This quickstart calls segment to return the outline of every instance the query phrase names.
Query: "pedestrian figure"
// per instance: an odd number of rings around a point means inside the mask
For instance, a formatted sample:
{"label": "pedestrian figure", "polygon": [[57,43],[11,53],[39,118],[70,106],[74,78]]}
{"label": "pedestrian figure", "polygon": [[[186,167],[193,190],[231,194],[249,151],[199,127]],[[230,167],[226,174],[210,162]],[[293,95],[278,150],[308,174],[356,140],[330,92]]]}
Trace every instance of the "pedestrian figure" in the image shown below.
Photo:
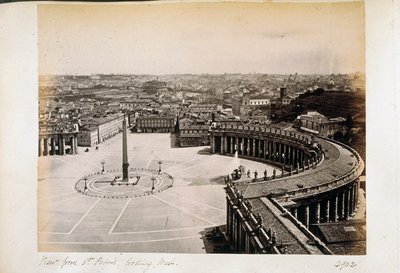
{"label": "pedestrian figure", "polygon": [[256,169],[254,172],[254,178],[257,179],[258,173]]}
{"label": "pedestrian figure", "polygon": [[247,172],[247,177],[250,178],[250,173],[251,173],[249,169]]}
{"label": "pedestrian figure", "polygon": [[267,231],[267,235],[271,240],[272,234],[272,229],[269,227]]}

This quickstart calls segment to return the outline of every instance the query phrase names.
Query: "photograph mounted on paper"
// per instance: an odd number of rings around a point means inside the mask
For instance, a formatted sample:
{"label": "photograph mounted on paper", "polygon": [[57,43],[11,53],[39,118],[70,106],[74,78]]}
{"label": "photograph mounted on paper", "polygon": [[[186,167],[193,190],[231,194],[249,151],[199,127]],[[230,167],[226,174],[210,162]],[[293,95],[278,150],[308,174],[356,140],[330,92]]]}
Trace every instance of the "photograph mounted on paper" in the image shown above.
{"label": "photograph mounted on paper", "polygon": [[38,250],[42,252],[117,252],[354,255],[366,255],[365,67],[364,2],[322,3],[179,3],[87,4],[38,4],[39,95],[38,178]]}

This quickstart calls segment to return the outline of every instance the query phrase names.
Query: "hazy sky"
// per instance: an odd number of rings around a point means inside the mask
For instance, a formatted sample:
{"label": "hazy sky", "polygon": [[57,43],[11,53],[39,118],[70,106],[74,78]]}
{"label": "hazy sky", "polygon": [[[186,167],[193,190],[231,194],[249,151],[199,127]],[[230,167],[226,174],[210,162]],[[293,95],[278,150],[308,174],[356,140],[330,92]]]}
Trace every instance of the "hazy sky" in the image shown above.
{"label": "hazy sky", "polygon": [[364,71],[364,7],[362,1],[353,3],[313,4],[230,3],[184,4],[88,5],[39,5],[38,12],[39,47],[39,74],[85,74],[108,73],[149,74],[250,72],[271,73],[343,73]]}

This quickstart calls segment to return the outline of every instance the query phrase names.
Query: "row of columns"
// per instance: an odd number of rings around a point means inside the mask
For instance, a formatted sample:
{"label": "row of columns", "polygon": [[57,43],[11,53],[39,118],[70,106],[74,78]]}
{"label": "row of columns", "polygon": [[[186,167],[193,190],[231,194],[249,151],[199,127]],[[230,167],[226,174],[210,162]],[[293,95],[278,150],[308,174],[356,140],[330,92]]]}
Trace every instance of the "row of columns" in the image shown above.
{"label": "row of columns", "polygon": [[55,136],[51,136],[46,138],[44,137],[39,137],[38,144],[38,156],[56,155],[62,155],[66,154],[66,140],[69,140],[70,144],[70,153],[73,154],[77,154],[78,152],[77,145],[78,145],[76,136],[69,136],[57,135]]}
{"label": "row of columns", "polygon": [[291,209],[291,214],[307,227],[309,227],[314,224],[329,222],[336,222],[342,220],[346,220],[353,216],[355,211],[357,207],[358,199],[358,192],[359,186],[357,181],[354,182],[344,190],[337,193],[320,201],[314,202],[310,204],[304,205]]}
{"label": "row of columns", "polygon": [[246,229],[245,224],[246,221],[241,217],[240,212],[238,207],[230,203],[227,198],[227,223],[226,234],[230,239],[232,243],[232,250],[237,253],[248,253],[252,254],[255,253],[260,252],[255,245],[255,242],[252,241],[251,237],[255,236],[254,231],[252,232]]}
{"label": "row of columns", "polygon": [[303,149],[291,146],[287,144],[272,140],[231,136],[213,136],[211,140],[212,153],[229,154],[234,154],[238,151],[238,155],[244,155],[263,159],[281,164],[285,166],[302,167],[305,165],[309,165],[317,159],[305,153]]}

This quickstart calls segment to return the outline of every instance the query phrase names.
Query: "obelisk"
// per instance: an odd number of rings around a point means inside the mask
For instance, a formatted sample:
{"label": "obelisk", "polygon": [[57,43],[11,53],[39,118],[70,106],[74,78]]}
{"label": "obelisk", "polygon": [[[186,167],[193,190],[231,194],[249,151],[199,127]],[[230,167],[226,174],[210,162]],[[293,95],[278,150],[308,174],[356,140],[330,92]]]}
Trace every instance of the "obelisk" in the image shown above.
{"label": "obelisk", "polygon": [[128,161],[127,140],[127,128],[125,116],[124,115],[124,119],[122,123],[123,129],[123,134],[122,132],[123,138],[123,143],[122,141],[123,148],[122,146],[123,151],[122,160],[122,166],[123,176],[122,180],[124,181],[128,181],[129,180],[128,171],[129,164]]}

